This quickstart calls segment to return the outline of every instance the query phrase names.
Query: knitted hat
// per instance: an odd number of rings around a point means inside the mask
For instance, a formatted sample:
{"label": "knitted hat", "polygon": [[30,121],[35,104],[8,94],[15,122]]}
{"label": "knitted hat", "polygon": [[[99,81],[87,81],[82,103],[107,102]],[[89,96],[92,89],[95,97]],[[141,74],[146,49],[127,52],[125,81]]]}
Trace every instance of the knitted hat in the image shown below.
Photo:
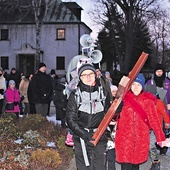
{"label": "knitted hat", "polygon": [[164,73],[164,68],[162,64],[158,63],[155,67],[155,71],[154,69],[155,73],[157,70],[162,70]]}
{"label": "knitted hat", "polygon": [[110,86],[111,90],[111,91],[118,90],[118,87],[114,85],[112,85]]}
{"label": "knitted hat", "polygon": [[55,74],[55,70],[53,69],[52,69],[50,74],[53,75]]}
{"label": "knitted hat", "polygon": [[157,89],[155,85],[148,85],[147,87],[146,85],[145,91],[148,92],[153,93],[151,94],[157,95]]}
{"label": "knitted hat", "polygon": [[133,81],[136,82],[137,82],[141,84],[143,89],[144,89],[145,82],[145,78],[142,73],[139,73],[135,80]]}
{"label": "knitted hat", "polygon": [[107,75],[110,75],[110,72],[106,71],[105,73],[105,77]]}
{"label": "knitted hat", "polygon": [[46,68],[46,64],[42,62],[39,64],[38,70],[39,68],[40,70],[40,68],[45,66]]}
{"label": "knitted hat", "polygon": [[99,66],[99,64],[94,64],[95,69],[100,69]]}
{"label": "knitted hat", "polygon": [[91,64],[84,64],[79,68],[78,73],[79,78],[80,77],[83,71],[88,70],[92,70],[96,75],[96,71],[93,65]]}
{"label": "knitted hat", "polygon": [[60,79],[60,83],[65,83],[66,82],[66,78],[64,77],[63,77]]}
{"label": "knitted hat", "polygon": [[9,85],[14,84],[15,84],[15,81],[14,80],[10,80],[9,83]]}

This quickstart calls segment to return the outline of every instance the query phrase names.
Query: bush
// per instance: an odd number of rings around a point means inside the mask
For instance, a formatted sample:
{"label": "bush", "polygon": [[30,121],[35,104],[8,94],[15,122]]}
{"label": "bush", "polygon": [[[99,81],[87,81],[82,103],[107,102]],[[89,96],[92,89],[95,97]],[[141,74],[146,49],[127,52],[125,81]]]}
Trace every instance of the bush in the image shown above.
{"label": "bush", "polygon": [[[55,125],[53,122],[49,122],[46,118],[39,115],[30,115],[27,117],[23,117],[22,119],[18,119],[14,116],[8,115],[6,113],[6,117],[0,119],[0,136],[1,134],[0,143],[0,167],[6,170],[12,170],[12,168],[19,170],[32,170],[36,169],[39,170],[43,169],[50,170],[63,170],[63,167],[67,167],[69,162],[73,155],[73,149],[65,145],[66,130],[61,128],[59,125]],[[56,144],[51,150],[47,145],[47,142],[52,142]],[[18,144],[14,142],[16,139],[20,138],[22,142]]]}
{"label": "bush", "polygon": [[45,147],[47,142],[46,140],[47,139],[42,136],[36,131],[28,130],[30,131],[25,132],[23,136],[24,141],[23,139],[22,143],[27,146],[36,148],[39,147]]}
{"label": "bush", "polygon": [[51,149],[47,149],[43,150],[42,149],[38,149],[38,150],[32,152],[30,158],[30,168],[32,169],[45,170],[43,169],[49,170],[53,170],[58,168],[58,167],[62,162],[61,157],[60,159],[59,153],[55,150]]}
{"label": "bush", "polygon": [[5,118],[1,118],[0,121],[0,136],[4,136],[3,135],[10,137],[8,138],[16,139],[20,136],[20,132],[18,128],[14,123],[13,118],[9,116],[10,117]]}

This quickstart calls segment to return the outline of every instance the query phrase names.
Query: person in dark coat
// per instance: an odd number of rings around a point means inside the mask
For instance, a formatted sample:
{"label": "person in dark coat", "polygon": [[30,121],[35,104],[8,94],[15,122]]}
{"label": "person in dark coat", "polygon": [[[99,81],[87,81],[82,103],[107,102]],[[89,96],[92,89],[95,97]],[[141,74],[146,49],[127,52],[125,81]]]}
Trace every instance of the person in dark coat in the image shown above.
{"label": "person in dark coat", "polygon": [[97,64],[96,66],[95,64],[97,78],[100,82],[103,88],[107,90],[109,93],[110,99],[110,103],[112,103],[113,99],[112,94],[110,89],[110,85],[108,81],[106,79],[102,74],[100,69]]}
{"label": "person in dark coat", "polygon": [[165,73],[164,65],[160,64],[157,64],[155,67],[154,73],[153,77],[149,80],[147,82],[145,86],[154,85],[157,89],[157,93],[158,93],[160,98],[165,104],[166,105],[170,103],[170,87],[167,87],[167,79]]}
{"label": "person in dark coat", "polygon": [[32,81],[31,80],[33,76],[34,75],[30,73],[29,80],[30,81],[28,87],[27,94],[30,108],[29,111],[30,109],[30,114],[36,114],[35,103],[33,98],[33,94],[31,86],[32,86],[31,83],[32,85]]}
{"label": "person in dark coat", "polygon": [[67,97],[65,87],[66,80],[64,77],[60,79],[60,83],[58,83],[55,89],[54,104],[56,108],[56,120],[61,120],[61,127],[65,128],[65,121],[66,113]]}
{"label": "person in dark coat", "polygon": [[47,115],[50,116],[50,107],[51,101],[54,101],[54,97],[56,97],[55,94],[56,96],[55,91],[55,89],[57,85],[59,80],[58,81],[59,78],[56,74],[54,69],[51,69],[50,74],[52,84],[53,88],[53,91],[51,96],[51,100],[49,104],[48,111]]}
{"label": "person in dark coat", "polygon": [[16,69],[17,68],[12,68],[10,74],[8,76],[7,82],[7,86],[8,88],[8,83],[10,80],[14,80],[16,84],[16,86],[14,86],[18,89],[19,89],[19,85],[21,80],[21,75],[19,75]]}
{"label": "person in dark coat", "polygon": [[51,78],[50,76],[46,74],[46,66],[45,64],[41,62],[39,65],[39,68],[37,73],[32,77],[31,84],[31,89],[33,96],[33,100],[35,104],[36,112],[37,113],[42,115],[43,116],[47,116],[48,108],[50,101],[53,89],[52,85]]}

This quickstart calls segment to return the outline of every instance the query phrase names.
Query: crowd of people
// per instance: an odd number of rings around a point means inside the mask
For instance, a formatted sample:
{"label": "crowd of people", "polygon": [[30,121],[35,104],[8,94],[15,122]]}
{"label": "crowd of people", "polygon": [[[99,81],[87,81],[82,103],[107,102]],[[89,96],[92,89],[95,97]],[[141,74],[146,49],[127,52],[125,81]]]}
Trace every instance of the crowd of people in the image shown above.
{"label": "crowd of people", "polygon": [[[117,92],[118,88],[114,83],[108,71],[102,74],[100,68],[96,68],[92,63],[86,63],[81,65],[77,70],[78,77],[79,81],[77,82],[76,87],[71,93],[68,99],[68,102],[66,110],[66,120],[69,130],[69,141],[70,139],[70,131],[73,136],[72,144],[74,144],[76,165],[78,170],[96,170],[94,169],[103,170],[116,170],[115,162],[117,161],[121,166],[121,170],[139,170],[141,164],[147,161],[149,154],[157,147],[160,151],[160,155],[166,155],[167,147],[159,147],[158,144],[166,140],[166,133],[170,126],[170,118],[168,114],[170,101],[169,100],[170,84],[169,77],[165,75],[165,71],[161,64],[156,65],[154,72],[154,76],[149,80],[147,81],[142,73],[139,73],[116,111],[115,115],[109,125],[107,129],[100,139],[96,146],[93,145],[93,135],[98,127],[108,109],[114,100]],[[154,144],[150,143],[150,135],[154,132],[156,138]],[[156,156],[152,161],[156,168],[154,161],[158,161]],[[152,80],[155,83],[147,83]],[[160,163],[157,167],[160,167]]]}
{"label": "crowd of people", "polygon": [[40,114],[45,117],[45,116],[49,116],[50,110],[50,103],[53,101],[56,108],[56,118],[57,120],[59,116],[60,118],[58,119],[62,120],[62,125],[64,128],[65,124],[65,115],[62,119],[61,117],[62,113],[61,114],[63,107],[59,111],[59,109],[63,103],[67,104],[67,101],[65,99],[66,94],[63,94],[63,99],[61,99],[59,94],[61,90],[61,82],[63,86],[63,91],[65,88],[66,79],[63,77],[59,79],[59,78],[56,74],[54,69],[51,70],[50,74],[46,74],[46,64],[42,62],[41,62],[36,72],[37,73],[31,73],[24,75],[21,70],[16,70],[16,68],[12,68],[10,74],[6,74],[2,68],[0,68],[0,114],[2,117],[4,113],[8,113],[15,114],[18,118],[21,117],[26,116],[30,114]]}
{"label": "crowd of people", "polygon": [[[70,85],[64,77],[59,78],[56,74],[53,68],[49,74],[46,73],[46,64],[41,62],[36,73],[29,73],[27,76],[13,68],[9,75],[4,74],[3,68],[0,68],[0,113],[1,117],[5,113],[15,114],[18,118],[20,115],[39,114],[45,117],[49,115],[51,102],[53,102],[56,109],[56,120],[61,120],[61,128],[67,128],[68,133],[67,137],[66,144],[74,147],[77,170],[116,170],[115,163],[117,160],[121,165],[121,170],[139,170],[140,164],[144,163],[148,158],[149,151],[156,147],[160,150],[160,155],[165,155],[167,151],[167,147],[158,147],[157,142],[165,141],[170,125],[170,71],[167,75],[162,64],[157,64],[152,77],[147,82],[143,73],[139,73],[116,111],[115,115],[109,125],[105,132],[100,139],[96,146],[93,145],[93,135],[115,98],[118,90],[118,85],[114,83],[110,73],[107,71],[102,74],[101,69],[96,65],[89,62],[81,63],[77,69],[77,81]],[[150,134],[154,132],[156,137],[155,142],[150,144]]]}

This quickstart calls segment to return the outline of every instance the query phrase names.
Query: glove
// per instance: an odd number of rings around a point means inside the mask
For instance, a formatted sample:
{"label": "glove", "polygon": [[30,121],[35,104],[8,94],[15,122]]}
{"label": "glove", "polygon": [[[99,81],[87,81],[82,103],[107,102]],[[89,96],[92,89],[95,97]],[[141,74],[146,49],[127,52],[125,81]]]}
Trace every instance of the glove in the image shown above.
{"label": "glove", "polygon": [[14,104],[15,106],[19,104],[18,102],[14,102]]}
{"label": "glove", "polygon": [[89,141],[94,141],[93,137],[92,139],[92,134],[88,133],[90,132],[85,132],[82,138],[88,146],[93,147],[94,147],[94,144]]}
{"label": "glove", "polygon": [[2,94],[4,94],[4,89],[0,89],[0,94],[4,95]]}
{"label": "glove", "polygon": [[20,100],[21,102],[26,98],[24,96],[21,96]]}

